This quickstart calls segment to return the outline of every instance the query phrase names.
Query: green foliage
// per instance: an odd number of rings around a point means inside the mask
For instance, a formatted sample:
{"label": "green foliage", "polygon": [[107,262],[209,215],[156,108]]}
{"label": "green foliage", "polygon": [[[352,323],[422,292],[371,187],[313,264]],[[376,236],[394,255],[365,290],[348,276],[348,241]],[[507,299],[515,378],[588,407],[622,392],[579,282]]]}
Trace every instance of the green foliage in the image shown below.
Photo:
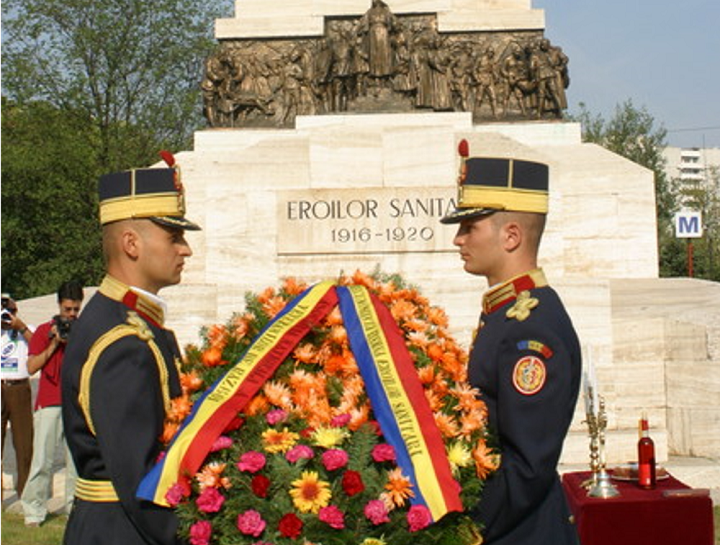
{"label": "green foliage", "polygon": [[17,299],[55,292],[63,281],[74,278],[88,285],[97,283],[102,273],[99,226],[97,222],[95,185],[98,174],[95,133],[90,122],[75,114],[63,112],[45,102],[34,102],[22,106],[2,100],[2,214],[3,218],[2,259],[3,290],[11,292]]}
{"label": "green foliage", "polygon": [[3,44],[4,91],[20,104],[33,100],[43,100],[90,120],[97,131],[98,157],[104,170],[111,171],[156,161],[159,146],[174,149],[186,147],[193,130],[201,123],[200,86],[203,61],[213,46],[211,38],[214,19],[230,8],[230,2],[206,2],[202,0],[119,0],[111,2],[97,2],[93,0],[9,0],[3,3],[3,23],[7,38]]}
{"label": "green foliage", "polygon": [[97,283],[102,273],[99,227],[97,223],[96,182],[99,174],[157,163],[159,149],[187,149],[193,131],[201,125],[200,84],[203,60],[213,46],[211,38],[214,19],[231,11],[232,1],[206,2],[199,0],[121,0],[106,3],[92,0],[8,0],[2,4],[3,32],[2,68],[3,72],[2,138],[3,289],[18,297],[30,297],[54,292],[61,281],[73,276],[88,284]]}

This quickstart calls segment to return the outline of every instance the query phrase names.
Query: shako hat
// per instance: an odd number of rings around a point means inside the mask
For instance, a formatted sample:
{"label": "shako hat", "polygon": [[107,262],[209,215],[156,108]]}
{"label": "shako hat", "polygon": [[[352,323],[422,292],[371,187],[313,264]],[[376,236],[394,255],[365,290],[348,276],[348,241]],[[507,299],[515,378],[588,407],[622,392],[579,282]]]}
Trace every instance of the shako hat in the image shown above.
{"label": "shako hat", "polygon": [[185,204],[184,189],[180,179],[180,169],[171,153],[162,150],[160,154],[169,168],[157,168],[135,169],[104,175],[99,179],[99,197],[100,221],[102,225],[125,219],[146,218],[160,225],[189,230],[201,230],[200,226],[185,218]]}
{"label": "shako hat", "polygon": [[489,214],[498,211],[513,211],[546,214],[548,210],[548,166],[541,163],[511,158],[471,157],[467,140],[463,139],[458,146],[458,152],[461,158],[456,210],[443,217],[440,221],[446,224],[458,223],[463,220]]}

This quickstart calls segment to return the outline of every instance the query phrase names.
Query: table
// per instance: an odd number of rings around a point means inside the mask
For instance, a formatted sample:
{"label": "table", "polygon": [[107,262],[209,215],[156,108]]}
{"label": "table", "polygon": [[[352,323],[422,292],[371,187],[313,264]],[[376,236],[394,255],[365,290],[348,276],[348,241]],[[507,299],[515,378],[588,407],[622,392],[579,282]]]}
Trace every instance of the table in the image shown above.
{"label": "table", "polygon": [[713,545],[714,539],[712,499],[708,496],[694,495],[667,497],[664,492],[670,490],[692,490],[671,475],[666,479],[658,480],[656,490],[641,490],[635,482],[612,481],[622,495],[615,498],[589,498],[581,483],[590,477],[590,472],[572,472],[562,475],[562,483],[570,508],[575,520],[582,545]]}

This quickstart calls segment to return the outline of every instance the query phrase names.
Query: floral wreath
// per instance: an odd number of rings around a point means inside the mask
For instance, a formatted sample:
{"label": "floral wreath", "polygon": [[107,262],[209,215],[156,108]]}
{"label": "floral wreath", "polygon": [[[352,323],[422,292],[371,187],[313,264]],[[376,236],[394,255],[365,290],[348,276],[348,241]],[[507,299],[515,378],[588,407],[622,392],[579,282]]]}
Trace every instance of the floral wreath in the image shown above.
{"label": "floral wreath", "polygon": [[[179,480],[166,491],[164,499],[176,510],[180,521],[180,535],[194,545],[224,544],[271,545],[297,544],[420,545],[427,543],[480,544],[480,527],[464,512],[451,512],[434,522],[426,506],[413,504],[417,490],[399,466],[396,450],[385,438],[369,400],[339,307],[335,308],[303,338],[211,446],[199,472]],[[467,353],[448,333],[448,316],[397,275],[357,273],[337,279],[338,286],[363,286],[386,306],[400,330],[437,426],[464,511],[474,508],[479,501],[485,479],[499,466],[499,453],[488,445],[485,404],[467,381]],[[161,440],[169,444],[202,395],[229,371],[273,318],[309,287],[296,279],[286,279],[278,290],[270,287],[258,294],[246,294],[246,311],[234,315],[226,324],[202,328],[202,346],[188,345],[181,375],[184,396],[174,399]]]}

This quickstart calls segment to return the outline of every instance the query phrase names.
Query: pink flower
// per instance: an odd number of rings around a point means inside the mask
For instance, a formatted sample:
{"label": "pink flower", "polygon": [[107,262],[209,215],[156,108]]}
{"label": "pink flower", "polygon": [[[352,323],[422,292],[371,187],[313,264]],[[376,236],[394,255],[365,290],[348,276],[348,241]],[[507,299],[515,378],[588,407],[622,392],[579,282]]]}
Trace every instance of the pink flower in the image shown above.
{"label": "pink flower", "polygon": [[388,461],[392,462],[396,460],[394,447],[388,444],[383,443],[375,446],[372,451],[372,457],[375,462],[381,462]]}
{"label": "pink flower", "polygon": [[301,459],[312,459],[314,455],[313,449],[308,446],[300,444],[293,447],[286,453],[285,457],[289,462],[294,463]]}
{"label": "pink flower", "polygon": [[171,507],[176,507],[182,500],[185,496],[185,487],[179,483],[175,483],[168,489],[165,495],[165,499],[167,500]]}
{"label": "pink flower", "polygon": [[345,527],[344,522],[344,514],[336,505],[330,505],[319,509],[318,516],[319,520],[326,523],[331,527],[335,529],[342,529]]}
{"label": "pink flower", "polygon": [[212,532],[212,526],[210,522],[205,520],[200,520],[192,525],[190,529],[190,541],[191,545],[208,545]]}
{"label": "pink flower", "polygon": [[407,519],[410,531],[415,532],[423,529],[431,524],[432,518],[429,509],[422,505],[413,505],[409,510],[407,514]]}
{"label": "pink flower", "polygon": [[266,526],[266,522],[262,518],[259,512],[251,509],[246,511],[238,516],[237,522],[237,526],[240,532],[246,535],[250,535],[257,537],[263,532]]}
{"label": "pink flower", "polygon": [[273,425],[285,421],[287,418],[288,414],[285,410],[281,409],[276,409],[269,411],[266,415],[266,420],[269,425]]}
{"label": "pink flower", "polygon": [[225,500],[224,496],[218,492],[217,488],[211,487],[206,487],[201,493],[196,500],[196,503],[200,511],[206,513],[211,513],[218,512],[221,508]]}
{"label": "pink flower", "polygon": [[256,451],[250,451],[242,454],[237,466],[240,471],[247,471],[251,473],[254,473],[260,470],[265,466],[266,460],[265,455]]}
{"label": "pink flower", "polygon": [[221,435],[216,439],[211,447],[210,452],[215,452],[223,449],[228,448],[232,445],[233,441],[230,437]]}
{"label": "pink flower", "polygon": [[330,423],[331,427],[344,427],[350,422],[351,418],[350,414],[344,413],[346,414],[338,415],[333,417]]}
{"label": "pink flower", "polygon": [[348,462],[349,456],[344,450],[338,449],[331,449],[326,451],[322,455],[322,462],[326,469],[329,471],[335,470],[344,467]]}
{"label": "pink flower", "polygon": [[370,500],[365,506],[364,511],[365,517],[375,525],[379,525],[390,521],[388,514],[387,508],[384,502],[380,500]]}

